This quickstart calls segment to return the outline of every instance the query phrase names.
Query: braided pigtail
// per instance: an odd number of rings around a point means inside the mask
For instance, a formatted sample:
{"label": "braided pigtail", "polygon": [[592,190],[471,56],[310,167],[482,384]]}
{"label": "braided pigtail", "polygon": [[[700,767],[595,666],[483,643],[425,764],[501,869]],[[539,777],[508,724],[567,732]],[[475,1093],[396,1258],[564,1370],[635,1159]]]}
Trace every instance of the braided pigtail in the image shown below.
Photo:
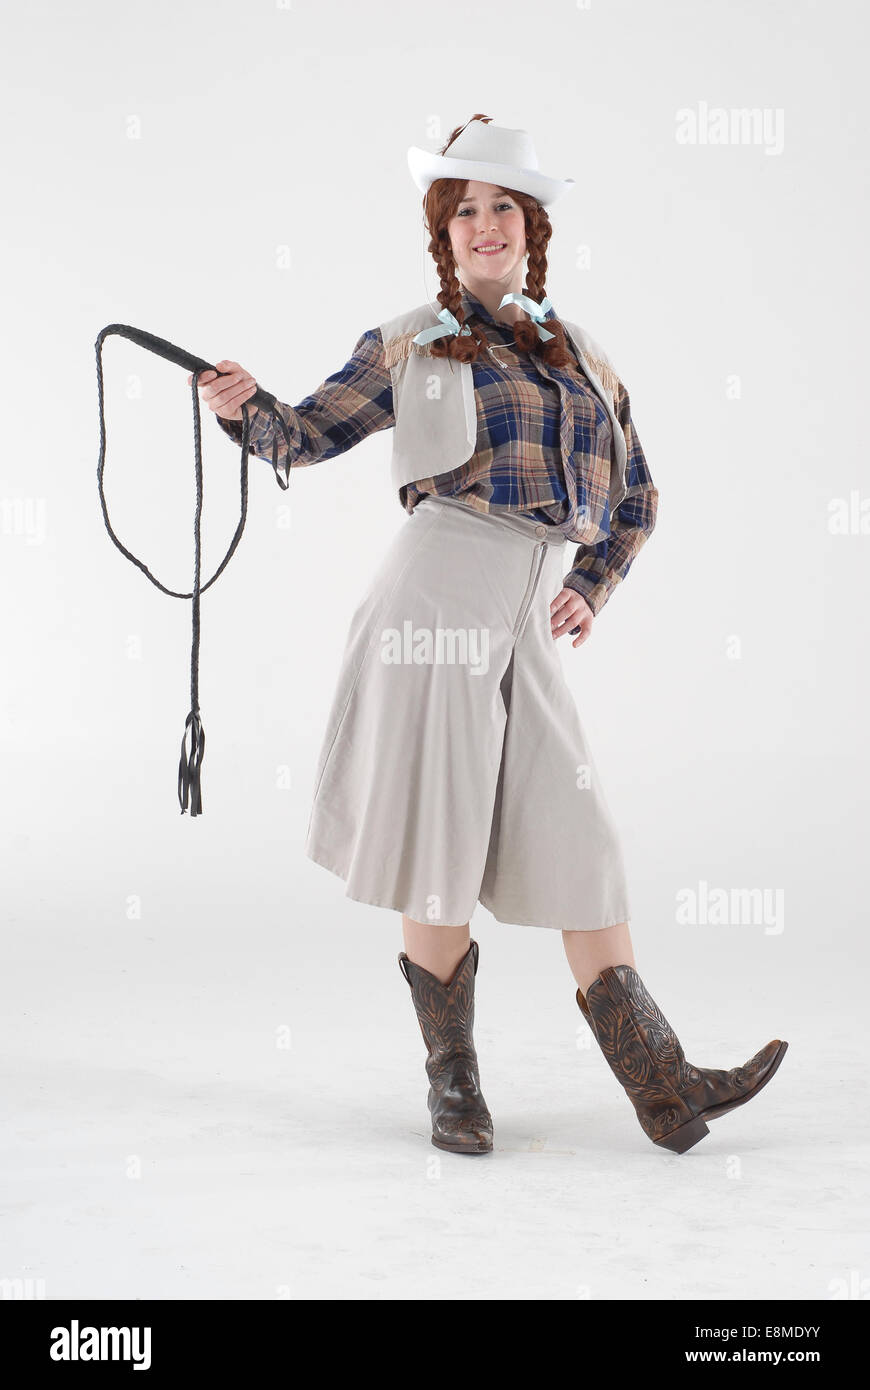
{"label": "braided pigtail", "polygon": [[[455,261],[445,232],[443,239],[432,239],[428,248],[435,258],[441,287],[437,297],[440,307],[449,309],[460,324],[465,324],[464,312],[461,306],[461,287],[456,272]],[[447,335],[429,343],[429,351],[433,356],[444,357],[448,356],[461,362],[476,362],[482,351],[486,352],[488,347],[485,335],[476,323],[467,324],[471,335]]]}
{"label": "braided pigtail", "polygon": [[[552,224],[544,208],[533,198],[528,195],[515,192],[511,194],[524,208],[527,255],[526,283],[524,293],[537,303],[541,303],[546,294],[547,257],[546,250],[552,234]],[[568,349],[564,326],[556,319],[547,319],[545,327],[555,336],[545,341],[541,340],[531,319],[525,318],[514,323],[514,340],[520,350],[537,353],[546,364],[554,368],[563,368],[573,364],[574,358]]]}

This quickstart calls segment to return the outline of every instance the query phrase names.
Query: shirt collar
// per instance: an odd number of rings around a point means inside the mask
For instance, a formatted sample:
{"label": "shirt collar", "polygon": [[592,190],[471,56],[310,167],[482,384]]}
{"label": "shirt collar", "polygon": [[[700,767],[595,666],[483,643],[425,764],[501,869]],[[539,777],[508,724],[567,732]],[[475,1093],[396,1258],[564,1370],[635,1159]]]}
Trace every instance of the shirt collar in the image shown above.
{"label": "shirt collar", "polygon": [[[483,305],[464,285],[461,294],[461,302],[466,320],[472,315],[476,315],[484,322],[492,327],[510,331],[511,325],[494,319],[487,309]],[[545,320],[556,317],[555,311],[551,306],[545,314]]]}

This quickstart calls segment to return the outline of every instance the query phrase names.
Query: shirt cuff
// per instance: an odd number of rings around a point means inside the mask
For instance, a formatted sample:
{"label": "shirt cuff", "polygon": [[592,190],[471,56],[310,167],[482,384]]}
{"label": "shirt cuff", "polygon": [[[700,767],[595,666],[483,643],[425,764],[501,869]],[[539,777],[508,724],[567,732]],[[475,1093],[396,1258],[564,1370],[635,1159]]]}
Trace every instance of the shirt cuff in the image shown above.
{"label": "shirt cuff", "polygon": [[[254,410],[249,412],[250,423],[249,428],[249,448],[252,453],[259,454],[259,447],[267,438],[271,445],[271,434],[272,414],[258,406]],[[236,443],[241,445],[243,421],[227,420],[215,413],[215,417],[222,430]]]}
{"label": "shirt cuff", "polygon": [[242,434],[242,421],[231,421],[223,418],[218,415],[216,418],[219,425],[235,442],[241,444]]}

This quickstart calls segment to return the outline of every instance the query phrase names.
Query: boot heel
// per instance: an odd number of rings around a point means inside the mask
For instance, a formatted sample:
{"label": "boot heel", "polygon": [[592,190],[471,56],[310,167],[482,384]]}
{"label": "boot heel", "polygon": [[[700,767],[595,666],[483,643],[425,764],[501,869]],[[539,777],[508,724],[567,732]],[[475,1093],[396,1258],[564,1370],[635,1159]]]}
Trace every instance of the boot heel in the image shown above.
{"label": "boot heel", "polygon": [[654,1141],[657,1145],[675,1153],[682,1154],[695,1145],[709,1133],[708,1127],[704,1120],[699,1117],[673,1131],[663,1138]]}

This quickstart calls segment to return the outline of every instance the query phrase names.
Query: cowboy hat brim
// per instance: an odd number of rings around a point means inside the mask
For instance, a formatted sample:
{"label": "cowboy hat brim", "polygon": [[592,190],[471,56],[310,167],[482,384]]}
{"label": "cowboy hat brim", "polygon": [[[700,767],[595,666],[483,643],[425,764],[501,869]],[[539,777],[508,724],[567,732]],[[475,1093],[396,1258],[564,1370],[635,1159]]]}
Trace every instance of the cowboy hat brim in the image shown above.
{"label": "cowboy hat brim", "polygon": [[407,154],[409,168],[414,182],[425,193],[437,178],[452,178],[493,183],[506,188],[513,188],[536,198],[542,206],[549,206],[574,187],[575,181],[554,179],[539,172],[521,169],[498,163],[473,161],[438,154],[416,147],[410,147]]}

